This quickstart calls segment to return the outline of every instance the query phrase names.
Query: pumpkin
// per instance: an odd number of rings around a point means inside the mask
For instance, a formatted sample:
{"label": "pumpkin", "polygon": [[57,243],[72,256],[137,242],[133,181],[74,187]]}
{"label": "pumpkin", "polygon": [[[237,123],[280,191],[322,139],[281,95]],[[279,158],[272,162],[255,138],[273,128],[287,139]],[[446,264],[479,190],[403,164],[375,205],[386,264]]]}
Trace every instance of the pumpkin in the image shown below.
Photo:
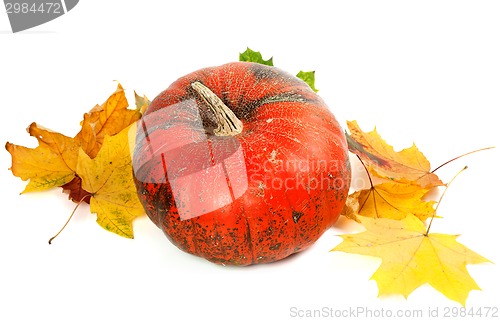
{"label": "pumpkin", "polygon": [[133,158],[134,177],[140,199],[148,216],[166,235],[170,241],[182,250],[219,264],[246,265],[276,261],[307,248],[335,223],[345,203],[350,183],[351,174],[344,132],[322,99],[303,81],[277,68],[249,62],[233,62],[221,66],[202,69],[180,78],[152,101],[139,124]]}

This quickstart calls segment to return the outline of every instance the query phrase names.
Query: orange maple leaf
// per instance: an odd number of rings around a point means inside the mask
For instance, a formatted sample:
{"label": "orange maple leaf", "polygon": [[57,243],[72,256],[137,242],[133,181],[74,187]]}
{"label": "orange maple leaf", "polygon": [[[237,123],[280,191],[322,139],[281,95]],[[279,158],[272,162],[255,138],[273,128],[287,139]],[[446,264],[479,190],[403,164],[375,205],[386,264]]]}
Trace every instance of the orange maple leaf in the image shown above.
{"label": "orange maple leaf", "polygon": [[366,133],[361,130],[356,121],[347,122],[350,133],[346,133],[349,149],[353,153],[359,156],[372,173],[380,177],[405,183],[416,184],[426,188],[445,185],[436,174],[430,171],[430,164],[426,157],[418,149],[414,144],[409,148],[404,149],[398,152],[394,151],[393,147],[386,143],[380,136],[375,129],[373,131]]}
{"label": "orange maple leaf", "polygon": [[[82,149],[92,158],[96,156],[102,146],[105,136],[111,136],[115,135],[128,126],[141,118],[141,106],[136,109],[128,109],[128,103],[122,86],[119,83],[116,90],[102,105],[97,105],[84,115],[84,119],[81,123],[82,129],[75,137]],[[141,97],[136,95],[136,99]]]}

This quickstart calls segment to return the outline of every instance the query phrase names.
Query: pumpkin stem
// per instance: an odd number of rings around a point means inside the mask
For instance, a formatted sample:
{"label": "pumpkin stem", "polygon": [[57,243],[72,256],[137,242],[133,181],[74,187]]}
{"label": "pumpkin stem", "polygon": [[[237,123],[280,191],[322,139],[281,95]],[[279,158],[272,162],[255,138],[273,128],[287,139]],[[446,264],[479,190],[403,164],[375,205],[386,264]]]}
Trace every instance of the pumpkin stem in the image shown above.
{"label": "pumpkin stem", "polygon": [[218,127],[214,131],[215,136],[234,136],[239,134],[242,132],[243,126],[242,122],[238,119],[232,110],[228,108],[220,98],[207,87],[199,82],[197,81],[191,84],[191,86],[202,98],[207,104],[212,112],[214,113]]}

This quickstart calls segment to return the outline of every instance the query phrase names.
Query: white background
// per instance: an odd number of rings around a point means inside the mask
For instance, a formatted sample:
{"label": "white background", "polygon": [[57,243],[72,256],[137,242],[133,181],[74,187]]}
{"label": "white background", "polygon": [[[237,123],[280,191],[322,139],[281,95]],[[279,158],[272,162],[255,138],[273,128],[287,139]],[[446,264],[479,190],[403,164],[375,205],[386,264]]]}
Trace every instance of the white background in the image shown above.
{"label": "white background", "polygon": [[[24,130],[32,121],[70,136],[77,133],[83,113],[112,94],[119,80],[133,103],[133,90],[152,98],[179,77],[197,69],[233,61],[248,47],[274,57],[275,65],[287,71],[316,70],[317,88],[340,122],[356,119],[367,132],[376,125],[382,136],[398,150],[416,143],[434,167],[464,152],[499,144],[498,114],[493,112],[500,107],[500,3],[496,1],[233,1],[82,1],[67,15],[19,34],[11,34],[7,14],[0,11],[0,141],[35,147],[35,141]],[[135,240],[122,239],[100,228],[86,207],[81,207],[66,229],[50,247],[46,241],[61,227],[75,206],[59,190],[19,196],[26,183],[10,174],[10,155],[5,151],[0,152],[0,205],[0,320],[237,320],[292,320],[290,308],[308,309],[365,307],[379,310],[422,309],[425,317],[429,308],[459,307],[427,285],[417,290],[406,300],[400,297],[378,299],[376,283],[368,280],[379,264],[378,259],[328,252],[341,241],[337,235],[362,229],[342,220],[309,250],[278,263],[242,268],[222,267],[184,253],[174,247],[146,217],[135,222]],[[433,231],[463,235],[458,240],[496,263],[500,262],[498,222],[499,148],[463,158],[438,172],[446,182],[466,163],[470,167],[451,186],[439,209],[440,220],[433,223]],[[499,265],[485,264],[467,268],[483,290],[471,292],[466,307],[499,306]]]}

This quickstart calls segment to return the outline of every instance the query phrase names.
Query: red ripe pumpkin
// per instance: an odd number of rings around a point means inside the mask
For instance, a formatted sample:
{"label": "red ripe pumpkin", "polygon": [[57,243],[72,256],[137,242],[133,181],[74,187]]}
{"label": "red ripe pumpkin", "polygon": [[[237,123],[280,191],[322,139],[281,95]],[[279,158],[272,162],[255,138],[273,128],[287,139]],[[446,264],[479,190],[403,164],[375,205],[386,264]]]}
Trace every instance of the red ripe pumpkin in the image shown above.
{"label": "red ripe pumpkin", "polygon": [[335,223],[346,200],[351,176],[345,136],[340,126],[321,98],[312,91],[307,84],[295,77],[276,68],[254,63],[237,62],[215,67],[202,69],[180,78],[153,100],[144,115],[138,128],[133,162],[135,181],[141,201],[150,219],[164,232],[171,242],[181,249],[220,264],[245,265],[275,261],[307,248]]}

